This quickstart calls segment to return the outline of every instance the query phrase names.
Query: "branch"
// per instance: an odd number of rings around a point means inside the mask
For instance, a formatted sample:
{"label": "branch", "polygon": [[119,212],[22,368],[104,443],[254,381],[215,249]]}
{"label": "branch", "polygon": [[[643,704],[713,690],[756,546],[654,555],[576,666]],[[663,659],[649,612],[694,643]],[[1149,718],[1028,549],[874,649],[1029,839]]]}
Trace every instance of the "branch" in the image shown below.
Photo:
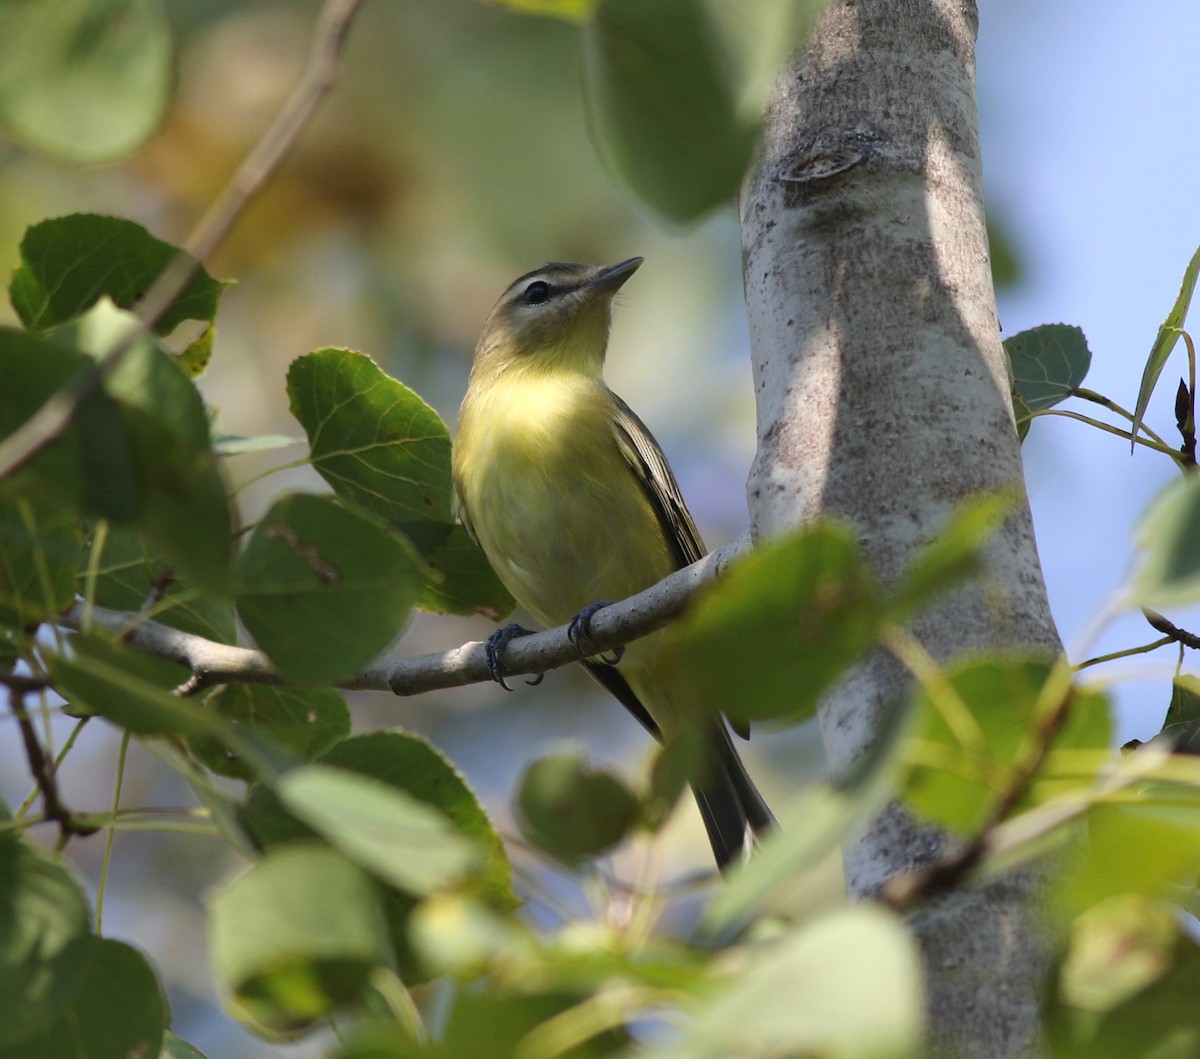
{"label": "branch", "polygon": [[[745,534],[643,592],[598,611],[592,619],[590,640],[585,651],[567,637],[567,625],[513,640],[504,650],[505,675],[537,674],[615,649],[660,629],[679,616],[702,587],[720,575],[750,544]],[[283,684],[283,679],[264,653],[252,649],[222,644],[151,621],[143,621],[137,615],[92,606],[89,625],[113,633],[136,650],[188,667],[194,676],[178,691],[190,695],[209,686],[228,683]],[[482,642],[470,642],[448,651],[414,656],[383,658],[338,685],[346,690],[389,690],[401,697],[491,680]],[[84,625],[85,604],[79,601],[60,620],[60,624],[79,631]]]}
{"label": "branch", "polygon": [[278,116],[215,200],[184,244],[185,251],[176,256],[149,289],[137,309],[138,324],[93,367],[54,394],[27,420],[0,443],[0,480],[13,473],[64,432],[78,409],[113,373],[133,345],[150,330],[184,291],[192,278],[228,233],[249,202],[273,174],[335,82],[344,39],[362,0],[327,0],[319,18],[308,62],[299,82]]}
{"label": "branch", "polygon": [[1147,609],[1143,609],[1143,614],[1150,625],[1156,630],[1163,633],[1167,638],[1167,642],[1179,642],[1182,646],[1194,649],[1200,649],[1200,636],[1176,626],[1162,615]]}

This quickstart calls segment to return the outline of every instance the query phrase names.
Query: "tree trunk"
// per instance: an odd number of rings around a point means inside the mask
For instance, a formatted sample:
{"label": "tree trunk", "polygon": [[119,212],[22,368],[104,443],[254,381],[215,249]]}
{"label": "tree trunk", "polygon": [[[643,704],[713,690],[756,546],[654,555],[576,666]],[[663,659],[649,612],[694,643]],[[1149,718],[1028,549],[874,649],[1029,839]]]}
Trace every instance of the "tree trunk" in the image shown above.
{"label": "tree trunk", "polygon": [[[768,109],[760,164],[747,183],[742,208],[744,265],[759,426],[759,447],[748,485],[752,530],[759,540],[821,515],[837,515],[855,525],[867,555],[885,584],[895,578],[959,500],[981,490],[1015,486],[1024,499],[1022,471],[995,308],[984,219],[974,76],[975,4],[966,0],[839,0],[821,18],[808,49],[780,80]],[[1036,1049],[1038,1001],[1047,959],[1034,917],[1039,875],[1030,871],[981,892],[954,892],[928,903],[911,921],[926,959],[931,1045],[939,1055],[999,1057],[1031,1055]],[[1039,566],[1027,503],[1023,503],[990,545],[988,576],[923,617],[914,631],[939,661],[972,649],[1022,645],[1059,650]],[[870,748],[884,710],[893,708],[908,684],[907,674],[892,658],[878,652],[827,698],[820,713],[823,735],[834,774],[844,773]],[[892,805],[846,855],[848,887],[854,896],[871,895],[892,874],[928,864],[944,855],[949,840]]]}

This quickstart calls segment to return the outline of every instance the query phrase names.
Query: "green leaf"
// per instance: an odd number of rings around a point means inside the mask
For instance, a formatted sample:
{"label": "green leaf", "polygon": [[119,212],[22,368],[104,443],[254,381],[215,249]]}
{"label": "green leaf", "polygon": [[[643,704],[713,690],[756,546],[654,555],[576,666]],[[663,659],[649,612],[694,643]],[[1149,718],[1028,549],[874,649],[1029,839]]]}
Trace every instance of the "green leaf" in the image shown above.
{"label": "green leaf", "polygon": [[1200,949],[1187,936],[1180,936],[1172,955],[1171,966],[1160,979],[1136,994],[1128,1002],[1100,1015],[1062,1002],[1049,1004],[1045,1020],[1047,1045],[1052,1059],[1127,1059],[1134,1056],[1147,1059],[1190,1059],[1200,1053],[1200,1011],[1193,1001],[1200,988]]}
{"label": "green leaf", "polygon": [[455,830],[446,816],[413,797],[385,783],[330,766],[317,764],[298,767],[285,775],[275,787],[282,805],[345,855],[406,893],[420,896],[462,879],[479,861],[476,848]]}
{"label": "green leaf", "polygon": [[514,605],[478,549],[454,521],[451,512],[450,434],[438,414],[410,389],[385,374],[366,355],[343,349],[322,349],[292,362],[287,382],[291,411],[308,434],[312,464],[342,500],[376,515],[407,536],[444,579],[427,587],[421,602],[433,609],[459,613],[508,613]]}
{"label": "green leaf", "polygon": [[136,523],[179,571],[199,588],[217,592],[228,589],[232,530],[232,517],[224,483],[210,441],[207,411],[196,387],[168,356],[147,344],[133,347],[107,381],[107,391],[121,402],[125,428],[134,457],[143,503]]}
{"label": "green leaf", "polygon": [[237,563],[239,615],[257,642],[288,681],[318,685],[346,680],[392,642],[406,621],[426,580],[424,565],[404,539],[389,533],[367,518],[341,507],[331,498],[296,493],[277,501],[259,522]]}
{"label": "green leaf", "polygon": [[168,1030],[164,1035],[163,1048],[158,1059],[205,1059],[204,1055],[192,1045],[178,1037]]}
{"label": "green leaf", "polygon": [[795,723],[813,715],[820,696],[872,647],[886,608],[854,537],[846,528],[829,523],[809,526],[794,535],[764,546],[740,561],[698,598],[688,613],[667,632],[667,660],[682,688],[681,699],[740,720],[772,719]]}
{"label": "green leaf", "polygon": [[88,934],[88,908],[82,888],[58,857],[43,852],[10,834],[0,834],[0,1054],[46,1030],[78,989]]}
{"label": "green leaf", "polygon": [[215,337],[215,328],[211,323],[199,337],[188,343],[186,347],[174,356],[174,361],[190,379],[196,379],[204,373],[211,359]]}
{"label": "green leaf", "polygon": [[1137,546],[1143,553],[1126,586],[1131,604],[1156,608],[1170,607],[1193,602],[1200,597],[1200,479],[1193,475],[1169,485],[1150,506],[1142,517],[1135,532]]}
{"label": "green leaf", "polygon": [[1148,801],[1145,805],[1093,806],[1088,815],[1087,841],[1080,844],[1076,857],[1062,884],[1056,888],[1055,895],[1063,914],[1072,915],[1115,895],[1126,894],[1163,895],[1171,884],[1195,880],[1200,867],[1200,825],[1194,805],[1165,804]]}
{"label": "green leaf", "polygon": [[70,511],[44,500],[25,499],[7,500],[0,497],[0,624],[16,629],[56,616],[74,601],[75,573],[81,557],[81,541],[77,520]]}
{"label": "green leaf", "polygon": [[[103,537],[103,547],[96,565],[94,604],[115,610],[135,612],[141,610],[153,593],[161,589],[161,599],[148,615],[156,622],[224,644],[235,644],[237,635],[236,616],[232,599],[199,594],[182,581],[170,576],[171,567],[164,557],[156,552],[136,530],[110,526]],[[80,570],[76,588],[83,595],[87,584],[87,570]],[[93,535],[93,549],[99,545],[99,538]]]}
{"label": "green leaf", "polygon": [[[1132,436],[1136,436],[1155,386],[1167,359],[1177,343],[1187,315],[1200,271],[1200,248],[1198,248],[1186,267],[1180,291],[1164,322],[1160,326],[1145,365],[1136,404],[1131,429]],[[1131,451],[1134,444],[1131,440]]]}
{"label": "green leaf", "polygon": [[1022,425],[1028,430],[1029,411],[1050,408],[1068,397],[1071,390],[1081,385],[1090,366],[1091,354],[1083,331],[1077,325],[1049,324],[1022,331],[1003,342],[1009,364],[1015,412],[1019,430]]}
{"label": "green leaf", "polygon": [[0,1059],[95,1059],[99,1057],[160,1056],[168,1014],[162,988],[151,966],[135,948],[113,940],[88,936],[77,956],[82,966],[82,978],[69,1000],[55,1011],[55,1020],[34,1038],[10,1048],[0,1048]]}
{"label": "green leaf", "polygon": [[1200,678],[1190,674],[1180,674],[1173,680],[1171,701],[1164,723],[1164,729],[1171,724],[1200,722]]}
{"label": "green leaf", "polygon": [[1167,903],[1135,895],[1120,895],[1101,902],[1077,916],[1071,924],[1070,949],[1060,971],[1061,996],[1066,1003],[1081,1010],[1103,1013],[1119,1006],[1163,976],[1169,969],[1179,933],[1176,913]]}
{"label": "green leaf", "polygon": [[601,151],[609,165],[636,194],[669,220],[678,222],[694,220],[736,195],[757,136],[757,113],[752,120],[741,113],[731,63],[702,0],[601,0],[585,29],[585,86],[591,123]]}
{"label": "green leaf", "polygon": [[479,614],[498,622],[515,609],[515,601],[493,571],[481,549],[471,540],[462,526],[457,524],[450,529],[447,538],[427,555],[429,566],[441,576],[427,585],[421,599],[421,608],[439,613],[460,614]]}
{"label": "green leaf", "polygon": [[48,655],[48,664],[56,688],[79,713],[99,715],[138,734],[147,735],[199,734],[212,731],[213,720],[195,703],[168,693],[188,675],[183,669],[92,634],[79,634],[70,638],[65,653]]}
{"label": "green leaf", "polygon": [[[236,684],[227,686],[205,700],[206,710],[225,720],[233,729],[252,728],[270,738],[273,744],[289,755],[301,761],[311,761],[350,734],[350,711],[341,695],[330,689],[298,689]],[[188,747],[202,764],[217,774],[248,781],[256,779],[256,771],[222,741],[211,736],[191,736]]]}
{"label": "green leaf", "polygon": [[[566,991],[551,987],[547,992],[530,995],[515,993],[473,993],[466,990],[458,991],[448,1015],[442,1049],[438,1054],[445,1059],[496,1059],[500,1056],[519,1056],[522,1044],[530,1034],[557,1016],[565,1015],[583,998]],[[592,1034],[579,1045],[561,1053],[563,1059],[605,1059],[628,1054],[629,1036],[623,1026],[598,1032],[591,1026]]]}
{"label": "green leaf", "polygon": [[1016,497],[1010,491],[978,495],[959,503],[918,552],[893,590],[893,605],[902,617],[911,617],[942,595],[983,571],[985,566],[984,549],[1015,507]]}
{"label": "green leaf", "polygon": [[[181,251],[158,239],[132,221],[102,215],[76,214],[41,222],[28,228],[20,246],[21,263],[14,273],[9,290],[13,306],[26,328],[42,332],[82,315],[105,295],[122,309],[130,310]],[[214,321],[219,297],[227,284],[215,280],[201,268],[153,329],[160,335],[168,335],[182,320]]]}
{"label": "green leaf", "polygon": [[599,0],[488,0],[489,3],[508,8],[521,13],[551,16],[574,22],[581,22],[589,16]]}
{"label": "green leaf", "polygon": [[[507,856],[501,839],[463,776],[438,749],[420,736],[397,730],[357,735],[337,743],[319,758],[319,763],[382,782],[446,814],[457,831],[483,852],[483,863],[472,875],[466,890],[498,909],[507,910],[517,906]],[[251,793],[245,813],[246,823],[260,843],[270,844],[313,835],[312,831],[285,813],[270,788],[258,785]]]}
{"label": "green leaf", "polygon": [[812,922],[750,952],[748,966],[721,991],[698,1004],[695,1021],[678,1044],[664,1050],[668,1059],[720,1059],[735,1055],[792,1055],[835,1056],[839,1059],[908,1059],[920,1053],[923,1005],[920,962],[914,943],[899,920],[871,905],[861,905]]}
{"label": "green leaf", "polygon": [[[74,510],[127,521],[136,516],[141,500],[137,477],[121,417],[120,406],[107,394],[99,391],[85,401],[64,433],[30,461],[26,468],[3,483],[4,494],[43,497],[71,505]],[[93,361],[81,352],[7,328],[0,328],[0,393],[5,394],[0,406],[0,437],[6,437],[29,419],[52,395],[93,368]]]}
{"label": "green leaf", "polygon": [[462,894],[451,893],[432,896],[418,903],[412,911],[410,928],[411,942],[427,974],[434,976],[453,974],[469,980],[485,973],[494,960],[511,966],[518,960],[540,961],[539,944],[533,932],[518,921]]}
{"label": "green leaf", "polygon": [[216,971],[235,998],[235,1014],[276,1032],[295,1032],[361,996],[372,967],[385,959],[379,890],[369,876],[328,847],[299,842],[270,850],[250,871],[216,894],[210,901],[210,942]]}
{"label": "green leaf", "polygon": [[524,835],[535,845],[568,863],[609,850],[619,844],[637,821],[639,809],[637,799],[622,782],[610,773],[588,768],[578,753],[542,757],[528,767],[520,780],[517,797],[518,822]]}
{"label": "green leaf", "polygon": [[53,3],[30,3],[23,0],[0,1],[0,127],[7,136],[76,165],[109,162],[130,154],[149,139],[163,122],[172,86],[172,41],[161,0],[57,0]]}
{"label": "green leaf", "polygon": [[[958,833],[972,833],[984,825],[997,801],[1013,782],[1014,769],[1024,761],[1057,698],[1042,695],[1052,670],[1051,661],[1034,655],[964,658],[945,670],[945,684],[930,690],[914,689],[915,722],[905,753],[912,767],[901,794],[905,802],[921,816]],[[1092,783],[1093,772],[1105,763],[1113,729],[1108,700],[1101,692],[1073,687],[1068,715],[1051,740],[1047,757],[1034,787],[1012,808],[1016,812],[1056,794]],[[1070,753],[1081,750],[1095,752],[1083,762]],[[1058,751],[1067,755],[1063,768],[1056,768]]]}

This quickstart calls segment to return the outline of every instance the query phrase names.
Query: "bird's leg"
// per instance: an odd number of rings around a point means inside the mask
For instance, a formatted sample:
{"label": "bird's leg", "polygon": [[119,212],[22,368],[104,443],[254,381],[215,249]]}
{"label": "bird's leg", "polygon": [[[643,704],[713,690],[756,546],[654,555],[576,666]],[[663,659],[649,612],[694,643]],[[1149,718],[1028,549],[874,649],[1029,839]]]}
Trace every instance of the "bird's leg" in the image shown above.
{"label": "bird's leg", "polygon": [[[485,656],[491,678],[507,691],[512,690],[505,680],[502,653],[505,648],[512,640],[525,635],[530,635],[531,631],[515,623],[511,623],[495,631],[485,642]],[[544,678],[544,674],[538,674],[535,679],[526,682],[532,686],[537,686]]]}
{"label": "bird's leg", "polygon": [[[587,606],[571,618],[568,625],[567,634],[570,641],[583,649],[584,641],[592,640],[591,631],[591,621],[594,615],[600,610],[611,605],[611,601],[598,601]],[[600,661],[608,665],[615,666],[621,659],[625,651],[625,646],[619,646],[609,655],[600,655]]]}

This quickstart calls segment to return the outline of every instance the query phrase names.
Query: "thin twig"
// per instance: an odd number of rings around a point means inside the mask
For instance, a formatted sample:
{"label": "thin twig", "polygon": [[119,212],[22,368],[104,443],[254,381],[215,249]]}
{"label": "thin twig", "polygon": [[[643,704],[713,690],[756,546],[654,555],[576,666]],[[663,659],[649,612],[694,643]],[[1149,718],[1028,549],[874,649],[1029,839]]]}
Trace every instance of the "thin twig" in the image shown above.
{"label": "thin twig", "polygon": [[218,196],[184,244],[184,252],[176,255],[149,289],[136,310],[138,322],[99,362],[53,394],[37,411],[0,444],[0,480],[12,474],[66,430],[74,414],[87,399],[100,389],[136,342],[148,333],[187,287],[199,269],[219,245],[253,197],[264,187],[335,82],[342,47],[361,0],[328,0],[320,14],[309,59],[300,80],[281,112]]}
{"label": "thin twig", "polygon": [[95,833],[97,828],[85,825],[76,820],[61,800],[54,772],[37,737],[33,722],[25,706],[24,699],[25,692],[14,687],[9,681],[9,704],[20,730],[30,771],[41,795],[45,818],[58,824],[62,844],[72,835],[86,836]]}
{"label": "thin twig", "polygon": [[[567,636],[567,625],[512,640],[504,650],[505,673],[514,676],[540,673],[610,651],[663,627],[682,613],[699,589],[720,575],[749,545],[749,536],[742,536],[641,593],[600,610],[594,615],[586,651]],[[281,676],[264,653],[256,650],[222,644],[126,613],[93,606],[90,611],[91,628],[117,635],[133,649],[186,666],[193,675],[176,693],[193,694],[212,686],[229,683],[282,684]],[[390,690],[401,697],[492,680],[482,642],[470,642],[448,651],[414,656],[382,658],[338,685],[349,690]],[[78,601],[59,621],[68,628],[80,629],[86,605]]]}
{"label": "thin twig", "polygon": [[1162,633],[1168,638],[1168,642],[1176,642],[1185,647],[1196,649],[1200,649],[1200,635],[1189,632],[1175,625],[1162,615],[1143,608],[1143,614],[1150,625],[1156,630]]}

